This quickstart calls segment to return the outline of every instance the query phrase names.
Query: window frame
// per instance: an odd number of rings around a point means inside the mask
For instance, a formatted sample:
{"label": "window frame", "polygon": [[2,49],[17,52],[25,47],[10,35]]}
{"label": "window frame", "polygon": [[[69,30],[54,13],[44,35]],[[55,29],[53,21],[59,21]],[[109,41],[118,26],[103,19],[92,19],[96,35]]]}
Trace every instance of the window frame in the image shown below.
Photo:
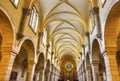
{"label": "window frame", "polygon": [[29,25],[33,32],[36,34],[37,32],[39,21],[39,15],[37,11],[35,6],[32,7],[30,18],[29,21]]}

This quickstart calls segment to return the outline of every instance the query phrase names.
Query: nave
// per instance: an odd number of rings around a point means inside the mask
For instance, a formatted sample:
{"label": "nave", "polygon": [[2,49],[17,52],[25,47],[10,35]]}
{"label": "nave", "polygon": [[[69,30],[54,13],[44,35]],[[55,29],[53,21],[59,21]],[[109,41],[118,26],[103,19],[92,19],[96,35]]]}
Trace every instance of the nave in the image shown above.
{"label": "nave", "polygon": [[0,0],[0,81],[120,81],[120,0]]}

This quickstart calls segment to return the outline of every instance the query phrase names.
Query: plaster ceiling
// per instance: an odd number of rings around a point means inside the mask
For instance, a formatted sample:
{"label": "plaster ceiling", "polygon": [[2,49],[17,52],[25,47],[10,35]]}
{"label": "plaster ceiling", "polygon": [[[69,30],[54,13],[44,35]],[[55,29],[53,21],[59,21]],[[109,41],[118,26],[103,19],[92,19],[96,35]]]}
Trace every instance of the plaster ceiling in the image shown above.
{"label": "plaster ceiling", "polygon": [[40,0],[41,9],[42,17],[42,24],[41,29],[45,28],[48,32],[48,44],[51,40],[53,44],[52,50],[56,55],[59,61],[60,60],[64,60],[66,59],[62,59],[64,55],[66,57],[70,55],[72,59],[74,59],[76,63],[78,61],[78,57],[80,57],[80,52],[82,51],[82,47],[81,46],[86,44],[86,38],[85,33],[88,32],[88,22],[89,18],[90,4],[89,0]]}

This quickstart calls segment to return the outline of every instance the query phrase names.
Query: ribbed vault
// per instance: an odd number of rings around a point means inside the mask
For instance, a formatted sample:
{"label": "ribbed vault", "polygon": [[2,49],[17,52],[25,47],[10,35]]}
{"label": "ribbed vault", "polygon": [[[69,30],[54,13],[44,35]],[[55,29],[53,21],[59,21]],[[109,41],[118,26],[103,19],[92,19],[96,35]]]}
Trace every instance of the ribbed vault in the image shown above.
{"label": "ribbed vault", "polygon": [[48,33],[47,42],[48,45],[52,40],[52,50],[60,63],[60,65],[64,63],[71,62],[76,67],[77,62],[80,57],[80,53],[82,50],[82,45],[85,45],[87,40],[86,39],[85,33],[88,32],[89,32],[88,23],[89,17],[89,13],[92,3],[91,5],[91,0],[40,0],[41,9],[42,15],[42,24],[40,30],[46,29]]}

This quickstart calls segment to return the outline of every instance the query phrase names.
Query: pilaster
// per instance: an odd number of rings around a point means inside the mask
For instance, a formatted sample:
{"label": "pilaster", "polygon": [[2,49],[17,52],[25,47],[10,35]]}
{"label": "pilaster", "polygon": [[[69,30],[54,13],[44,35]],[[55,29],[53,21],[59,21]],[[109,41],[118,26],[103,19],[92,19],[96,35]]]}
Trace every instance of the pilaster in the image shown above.
{"label": "pilaster", "polygon": [[120,81],[120,78],[118,68],[117,61],[116,57],[117,49],[116,47],[107,47],[106,49],[106,53],[107,53],[110,65],[110,69],[112,78],[112,81]]}
{"label": "pilaster", "polygon": [[15,52],[11,51],[11,48],[5,48],[3,49],[2,47],[1,51],[2,57],[0,64],[0,81],[9,81],[10,76],[12,68],[14,61],[15,58],[17,54]]}
{"label": "pilaster", "polygon": [[28,66],[27,77],[27,81],[33,81],[34,72],[35,68],[35,65],[34,60],[28,60]]}

